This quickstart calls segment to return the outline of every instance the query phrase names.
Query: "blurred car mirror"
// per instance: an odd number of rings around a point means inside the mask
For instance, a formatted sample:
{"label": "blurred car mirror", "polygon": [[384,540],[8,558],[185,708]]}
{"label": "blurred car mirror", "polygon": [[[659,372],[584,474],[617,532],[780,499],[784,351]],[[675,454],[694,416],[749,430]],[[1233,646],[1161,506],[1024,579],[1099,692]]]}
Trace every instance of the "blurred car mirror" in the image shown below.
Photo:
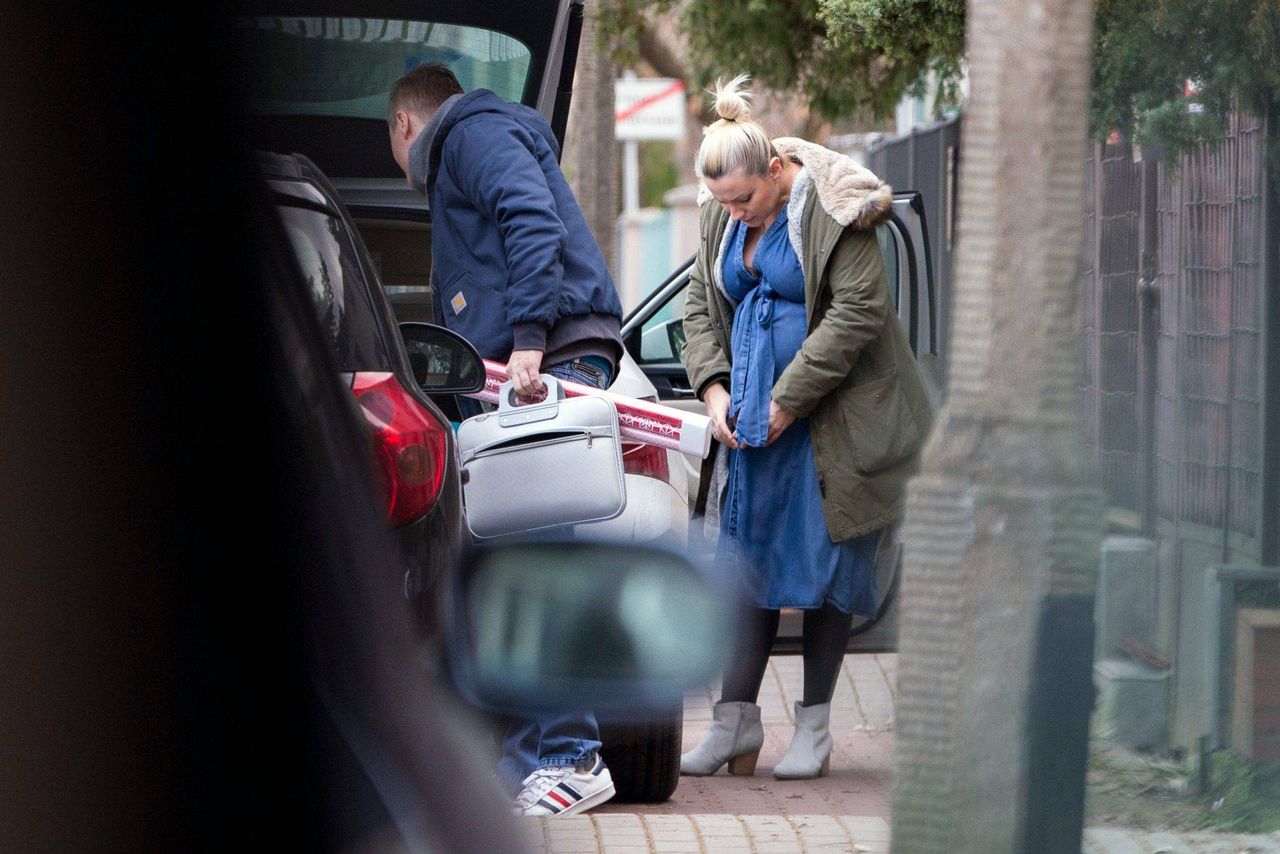
{"label": "blurred car mirror", "polygon": [[667,707],[685,691],[704,684],[719,671],[730,639],[733,613],[729,596],[681,555],[657,548],[574,541],[541,541],[479,546],[457,579],[448,640],[451,670],[459,691],[473,702],[494,711],[521,714],[539,710],[584,707],[638,714]]}
{"label": "blurred car mirror", "polygon": [[431,324],[415,322],[399,323],[399,329],[406,348],[415,382],[426,392],[433,394],[466,394],[481,390],[486,382],[483,364],[476,350],[466,339],[447,329]]}

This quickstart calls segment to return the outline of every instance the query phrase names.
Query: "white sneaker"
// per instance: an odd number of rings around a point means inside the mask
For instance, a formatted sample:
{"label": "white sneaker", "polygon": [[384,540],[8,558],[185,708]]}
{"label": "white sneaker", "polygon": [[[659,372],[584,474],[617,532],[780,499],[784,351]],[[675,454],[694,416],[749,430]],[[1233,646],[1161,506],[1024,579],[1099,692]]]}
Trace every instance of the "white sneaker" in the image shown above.
{"label": "white sneaker", "polygon": [[551,817],[571,815],[588,810],[606,802],[616,794],[609,770],[598,753],[589,769],[580,770],[574,766],[548,766],[536,770],[523,781],[523,787],[515,802],[516,814],[538,817]]}

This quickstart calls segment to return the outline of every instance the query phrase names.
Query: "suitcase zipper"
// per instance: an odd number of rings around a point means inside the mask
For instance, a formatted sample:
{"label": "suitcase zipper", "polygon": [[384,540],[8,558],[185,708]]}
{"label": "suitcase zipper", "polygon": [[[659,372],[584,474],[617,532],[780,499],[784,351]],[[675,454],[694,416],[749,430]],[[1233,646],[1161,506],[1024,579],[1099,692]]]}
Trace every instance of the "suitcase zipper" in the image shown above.
{"label": "suitcase zipper", "polygon": [[523,442],[518,439],[506,438],[473,449],[462,457],[463,465],[482,458],[510,452],[550,446],[570,442],[581,442],[585,437],[587,449],[592,448],[594,439],[598,434],[607,438],[615,436],[615,431],[609,426],[599,428],[586,428],[574,431],[558,430],[559,435],[552,439],[537,441]]}

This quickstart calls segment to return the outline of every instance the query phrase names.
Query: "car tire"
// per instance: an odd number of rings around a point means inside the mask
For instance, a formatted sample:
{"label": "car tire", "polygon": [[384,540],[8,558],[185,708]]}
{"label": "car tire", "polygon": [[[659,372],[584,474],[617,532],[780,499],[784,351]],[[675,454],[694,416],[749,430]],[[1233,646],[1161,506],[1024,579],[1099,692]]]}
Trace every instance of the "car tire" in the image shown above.
{"label": "car tire", "polygon": [[678,707],[647,722],[615,723],[601,722],[602,756],[611,773],[616,790],[615,801],[634,803],[660,803],[666,801],[676,789],[680,774],[679,770],[682,747],[683,707]]}

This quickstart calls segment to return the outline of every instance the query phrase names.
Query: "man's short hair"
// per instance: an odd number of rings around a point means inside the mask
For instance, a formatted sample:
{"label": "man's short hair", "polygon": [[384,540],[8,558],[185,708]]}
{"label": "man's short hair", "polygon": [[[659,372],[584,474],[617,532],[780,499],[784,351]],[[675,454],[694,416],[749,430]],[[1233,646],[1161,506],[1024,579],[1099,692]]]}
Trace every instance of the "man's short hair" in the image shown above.
{"label": "man's short hair", "polygon": [[402,109],[421,118],[428,118],[451,95],[463,93],[463,89],[452,71],[445,65],[438,63],[425,63],[402,75],[392,86],[389,97],[387,118],[390,126],[394,128],[396,112]]}

